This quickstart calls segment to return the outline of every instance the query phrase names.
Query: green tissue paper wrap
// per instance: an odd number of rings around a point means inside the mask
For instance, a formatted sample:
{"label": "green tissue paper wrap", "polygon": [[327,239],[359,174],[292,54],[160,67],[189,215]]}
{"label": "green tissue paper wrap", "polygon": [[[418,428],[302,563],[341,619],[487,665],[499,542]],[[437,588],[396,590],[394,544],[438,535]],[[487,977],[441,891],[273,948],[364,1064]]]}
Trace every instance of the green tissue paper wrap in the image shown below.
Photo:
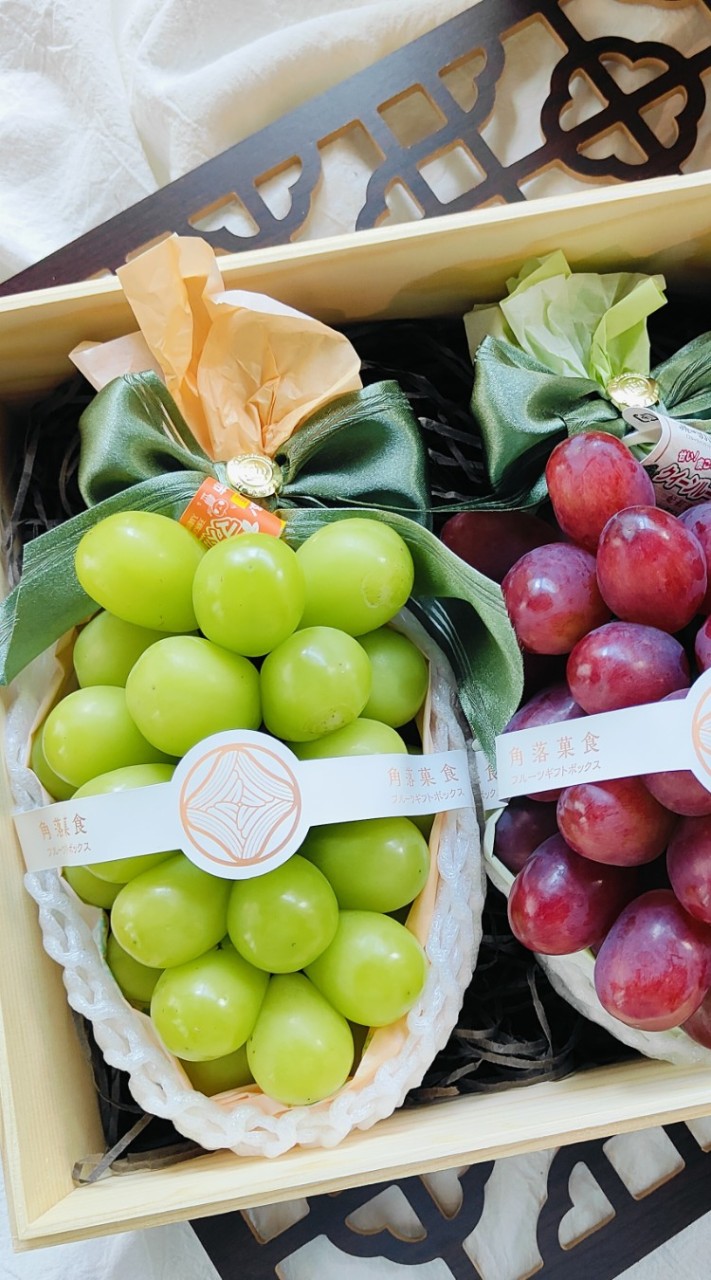
{"label": "green tissue paper wrap", "polygon": [[528,261],[518,276],[507,281],[508,296],[496,305],[475,308],[464,318],[471,355],[487,334],[508,340],[552,373],[593,382],[603,391],[612,378],[624,372],[649,373],[650,354],[646,323],[648,316],[665,304],[663,277],[626,273],[573,273],[561,251]]}

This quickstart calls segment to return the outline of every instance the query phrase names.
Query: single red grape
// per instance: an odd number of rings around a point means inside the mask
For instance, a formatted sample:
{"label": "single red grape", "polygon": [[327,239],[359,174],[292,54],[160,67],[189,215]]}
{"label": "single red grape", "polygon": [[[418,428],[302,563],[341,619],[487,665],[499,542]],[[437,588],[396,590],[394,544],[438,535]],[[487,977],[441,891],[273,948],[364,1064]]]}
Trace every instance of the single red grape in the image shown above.
{"label": "single red grape", "polygon": [[622,442],[610,434],[599,432],[577,434],[558,444],[549,457],[545,472],[549,495],[556,518],[562,530],[577,543],[594,553],[602,530],[611,516],[629,506],[655,504],[653,483],[647,473]]}
{"label": "single red grape", "polygon": [[597,577],[602,597],[613,613],[623,620],[653,626],[670,633],[677,632],[689,623],[701,606],[707,591],[707,570],[703,548],[693,533],[670,513],[651,506],[628,507],[610,518],[601,535],[597,553]]}
{"label": "single red grape", "polygon": [[515,879],[508,900],[508,919],[515,937],[529,949],[542,954],[559,955],[573,953],[599,943],[636,890],[635,870],[597,864],[576,854],[560,835],[553,835],[532,853]]}
{"label": "single red grape", "polygon": [[566,670],[569,687],[576,701],[589,714],[658,701],[676,690],[688,688],[690,680],[688,662],[682,646],[675,638],[656,628],[623,621],[613,621],[586,635],[575,647],[569,657]]}
{"label": "single red grape", "polygon": [[[711,814],[711,792],[704,787],[690,770],[676,770],[645,775],[642,780],[654,798],[673,813],[681,816],[696,817]],[[687,690],[679,690],[666,696],[662,701],[672,701],[684,699],[687,695]]]}
{"label": "single red grape", "polygon": [[701,1003],[709,984],[709,956],[711,952],[711,930],[687,914],[669,890],[654,890],[640,896],[625,908],[610,929],[601,947],[595,962],[595,987],[601,1003],[608,1012],[626,1024],[648,1031],[666,1030],[683,1024]]}
{"label": "single red grape", "polygon": [[509,801],[496,823],[493,853],[514,874],[518,873],[530,855],[549,837],[557,833],[556,811],[554,804],[539,804],[525,797],[518,797]]}
{"label": "single red grape", "polygon": [[578,853],[594,861],[619,866],[637,866],[658,858],[666,847],[675,824],[675,817],[656,801],[638,778],[631,777],[600,782],[587,782],[571,786],[562,792],[557,805],[557,819],[560,832],[569,845]]}
{"label": "single red grape", "polygon": [[504,598],[515,631],[522,647],[536,653],[560,654],[569,652],[582,636],[605,621],[610,615],[602,599],[598,588],[594,558],[580,548],[564,543],[552,543],[535,549],[524,555],[507,574],[502,583]]}
{"label": "single red grape", "polygon": [[696,536],[703,550],[707,567],[708,586],[706,594],[700,606],[699,611],[704,614],[711,614],[711,502],[706,502],[690,508],[677,517],[680,522]]}
{"label": "single red grape", "polygon": [[700,628],[696,635],[694,645],[694,652],[697,664],[700,672],[708,670],[711,665],[711,618],[707,618]]}
{"label": "single red grape", "polygon": [[539,546],[553,542],[559,535],[555,528],[534,515],[519,511],[472,511],[458,513],[446,521],[442,528],[440,536],[444,544],[467,563],[499,584],[513,565],[527,552]]}
{"label": "single red grape", "polygon": [[686,911],[706,924],[711,923],[711,815],[699,817],[686,817],[680,822],[667,850],[667,868],[672,888],[677,898]]}
{"label": "single red grape", "polygon": [[[505,733],[579,718],[585,714],[573,698],[566,683],[560,682],[538,692],[516,712],[504,730]],[[540,802],[555,801],[561,793],[561,788],[553,790],[529,794],[528,798]]]}

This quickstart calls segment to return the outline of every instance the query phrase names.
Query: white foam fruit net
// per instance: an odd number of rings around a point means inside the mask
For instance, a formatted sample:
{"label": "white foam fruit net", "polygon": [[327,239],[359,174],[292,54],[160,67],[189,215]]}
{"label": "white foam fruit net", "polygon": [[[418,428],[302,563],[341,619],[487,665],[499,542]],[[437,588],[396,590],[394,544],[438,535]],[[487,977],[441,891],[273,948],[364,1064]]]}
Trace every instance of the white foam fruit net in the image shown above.
{"label": "white foam fruit net", "polygon": [[[711,1051],[697,1043],[679,1027],[666,1031],[649,1032],[630,1027],[607,1012],[598,998],[594,983],[594,955],[589,949],[569,955],[559,956],[536,954],[536,958],[546,974],[554,990],[580,1014],[602,1027],[619,1041],[645,1056],[679,1065],[711,1064]],[[499,815],[495,814],[488,818],[485,829],[483,847],[486,872],[493,885],[508,898],[515,877],[493,853],[496,820]]]}
{"label": "white foam fruit net", "polygon": [[[108,1064],[128,1073],[131,1094],[146,1112],[169,1119],[180,1133],[208,1149],[230,1149],[240,1155],[276,1156],[296,1146],[335,1146],[353,1129],[367,1129],[401,1105],[408,1091],[421,1083],[424,1073],[453,1030],[475,964],[481,939],[484,880],[478,821],[473,810],[460,810],[441,815],[435,824],[436,837],[431,846],[437,858],[438,882],[426,949],[430,967],[423,995],[407,1016],[405,1032],[393,1054],[378,1062],[375,1070],[363,1071],[368,1053],[353,1078],[333,1098],[309,1107],[270,1107],[257,1091],[242,1090],[210,1099],[191,1087],[179,1063],[162,1045],[149,1018],[133,1009],[122,996],[103,955],[103,914],[82,904],[56,870],[25,875],[25,886],[38,905],[45,950],[63,969],[69,1005],[92,1023],[95,1038]],[[15,808],[25,810],[48,803],[34,772],[27,765],[29,737],[58,683],[59,665],[53,649],[38,657],[13,684],[6,728],[6,754]],[[430,663],[429,717],[426,732],[432,753],[469,745],[457,701],[455,677],[441,652],[415,620],[403,612],[396,623],[424,652]]]}

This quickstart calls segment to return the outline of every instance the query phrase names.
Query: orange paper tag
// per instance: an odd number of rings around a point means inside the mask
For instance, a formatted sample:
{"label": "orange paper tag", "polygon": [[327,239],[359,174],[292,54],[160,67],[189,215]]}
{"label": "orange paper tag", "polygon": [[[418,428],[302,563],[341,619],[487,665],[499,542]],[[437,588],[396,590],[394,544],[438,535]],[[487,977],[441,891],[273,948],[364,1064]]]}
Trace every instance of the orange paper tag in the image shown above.
{"label": "orange paper tag", "polygon": [[286,523],[274,514],[227,486],[210,477],[203,482],[178,522],[183,525],[208,547],[241,533],[264,533],[279,537]]}

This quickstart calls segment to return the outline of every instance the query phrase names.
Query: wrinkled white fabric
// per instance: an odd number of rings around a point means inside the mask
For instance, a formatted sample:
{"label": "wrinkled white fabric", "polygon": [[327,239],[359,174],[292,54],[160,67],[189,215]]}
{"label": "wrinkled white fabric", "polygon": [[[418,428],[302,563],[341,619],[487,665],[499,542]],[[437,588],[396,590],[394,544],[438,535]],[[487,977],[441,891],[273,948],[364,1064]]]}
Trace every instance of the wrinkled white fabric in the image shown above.
{"label": "wrinkled white fabric", "polygon": [[325,90],[467,7],[467,0],[379,0],[259,0],[89,0],[0,0],[0,280],[12,275],[283,115],[301,102]]}

